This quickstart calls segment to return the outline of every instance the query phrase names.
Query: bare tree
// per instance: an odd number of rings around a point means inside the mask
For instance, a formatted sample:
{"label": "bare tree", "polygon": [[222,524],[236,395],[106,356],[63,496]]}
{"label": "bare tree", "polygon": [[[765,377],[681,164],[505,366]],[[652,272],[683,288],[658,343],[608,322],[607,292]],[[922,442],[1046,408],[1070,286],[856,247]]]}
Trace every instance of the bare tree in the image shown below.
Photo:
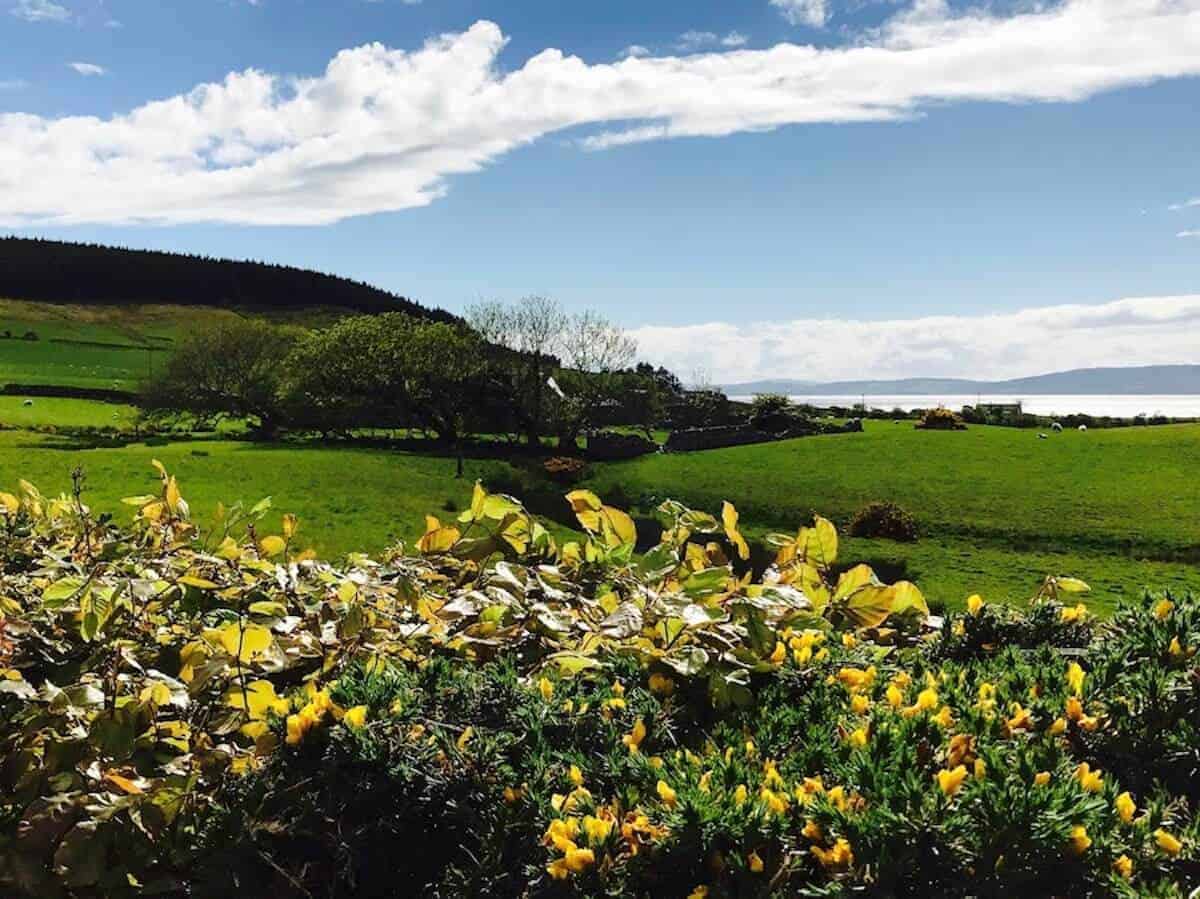
{"label": "bare tree", "polygon": [[609,373],[626,369],[632,366],[636,358],[638,348],[637,342],[618,327],[597,313],[589,310],[569,318],[560,338],[560,352],[565,366],[581,372],[594,373]]}

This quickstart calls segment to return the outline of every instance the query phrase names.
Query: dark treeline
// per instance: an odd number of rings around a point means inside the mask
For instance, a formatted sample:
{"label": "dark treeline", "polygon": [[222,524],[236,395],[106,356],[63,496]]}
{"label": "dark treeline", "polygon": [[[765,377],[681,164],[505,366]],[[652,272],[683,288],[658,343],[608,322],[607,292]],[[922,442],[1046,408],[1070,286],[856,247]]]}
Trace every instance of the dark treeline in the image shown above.
{"label": "dark treeline", "polygon": [[279,265],[77,243],[8,237],[0,239],[0,297],[47,302],[113,304],[171,303],[227,307],[288,310],[305,307],[336,307],[367,313],[402,312],[417,318],[452,323],[459,319],[444,310],[430,308],[370,285],[331,275]]}

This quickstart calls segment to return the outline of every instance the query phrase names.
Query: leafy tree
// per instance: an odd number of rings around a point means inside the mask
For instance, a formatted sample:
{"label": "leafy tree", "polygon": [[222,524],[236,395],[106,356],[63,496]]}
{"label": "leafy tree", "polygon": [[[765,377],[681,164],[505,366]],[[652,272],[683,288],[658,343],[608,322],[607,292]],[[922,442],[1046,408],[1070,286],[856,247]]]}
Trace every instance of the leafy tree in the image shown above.
{"label": "leafy tree", "polygon": [[420,321],[402,313],[346,317],[327,328],[309,333],[297,342],[287,360],[281,390],[289,424],[318,430],[324,433],[361,427],[396,427],[413,423],[413,397],[408,384],[410,365],[405,361]]}
{"label": "leafy tree", "polygon": [[255,420],[260,431],[268,435],[276,432],[283,422],[283,409],[280,402],[280,386],[286,358],[303,332],[297,328],[274,325],[263,319],[228,319],[200,330],[184,339],[166,364],[144,387],[143,404],[151,410],[188,410],[202,415],[229,416]]}

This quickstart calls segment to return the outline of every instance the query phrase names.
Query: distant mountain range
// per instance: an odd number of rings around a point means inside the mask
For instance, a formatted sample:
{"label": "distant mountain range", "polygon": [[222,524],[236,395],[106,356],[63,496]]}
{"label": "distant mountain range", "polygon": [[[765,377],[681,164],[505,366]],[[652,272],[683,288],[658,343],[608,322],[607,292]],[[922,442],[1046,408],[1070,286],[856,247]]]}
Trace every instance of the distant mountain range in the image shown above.
{"label": "distant mountain range", "polygon": [[875,380],[816,382],[787,379],[774,379],[724,385],[722,389],[732,397],[762,393],[823,396],[836,395],[959,395],[982,394],[1027,395],[1107,395],[1111,394],[1162,395],[1200,394],[1200,365],[1153,365],[1155,366],[1087,368],[1007,380],[989,381],[954,378],[911,378],[895,380]]}

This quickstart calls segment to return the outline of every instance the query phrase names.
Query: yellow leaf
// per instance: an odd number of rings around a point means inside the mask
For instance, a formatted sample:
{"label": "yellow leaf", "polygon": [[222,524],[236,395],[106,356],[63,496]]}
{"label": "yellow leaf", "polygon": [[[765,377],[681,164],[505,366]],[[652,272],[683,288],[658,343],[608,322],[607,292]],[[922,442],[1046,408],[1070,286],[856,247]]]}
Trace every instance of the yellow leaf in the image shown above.
{"label": "yellow leaf", "polygon": [[432,521],[433,525],[417,543],[418,550],[423,553],[435,553],[449,551],[461,537],[461,533],[457,528],[450,526],[442,527],[436,518],[428,515],[427,523]]}
{"label": "yellow leaf", "polygon": [[281,525],[282,532],[285,538],[289,539],[294,536],[298,528],[298,517],[291,513],[287,513],[282,516]]}
{"label": "yellow leaf", "polygon": [[599,512],[603,506],[602,502],[595,494],[590,491],[584,490],[576,490],[567,494],[566,498],[568,502],[577,515],[581,513],[589,511],[594,512]]}
{"label": "yellow leaf", "polygon": [[288,702],[277,695],[273,683],[265,680],[257,680],[248,684],[244,692],[240,687],[231,688],[223,697],[223,701],[229,706],[246,712],[252,720],[258,721],[266,718],[269,712],[282,716],[288,712]]}
{"label": "yellow leaf", "polygon": [[179,513],[181,496],[175,477],[171,476],[167,480],[164,498],[168,509],[174,514]]}
{"label": "yellow leaf", "polygon": [[7,514],[14,515],[20,510],[20,503],[17,497],[9,493],[4,492],[0,492],[0,505]]}
{"label": "yellow leaf", "polygon": [[230,655],[234,656],[244,663],[252,661],[255,657],[263,654],[271,644],[272,640],[271,632],[267,628],[257,625],[248,625],[244,629],[234,622],[219,630],[219,639],[222,646]]}
{"label": "yellow leaf", "polygon": [[740,560],[745,560],[749,559],[749,548],[738,527],[739,517],[735,507],[731,503],[724,501],[722,507],[722,518],[725,534],[737,549]]}
{"label": "yellow leaf", "polygon": [[900,581],[892,586],[893,598],[891,610],[891,614],[900,615],[910,611],[918,613],[923,617],[929,617],[930,611],[923,595],[916,585],[906,581]]}
{"label": "yellow leaf", "polygon": [[605,525],[602,529],[607,543],[612,548],[636,543],[637,536],[635,523],[627,513],[614,507],[602,506],[602,513]]}
{"label": "yellow leaf", "polygon": [[823,571],[829,569],[836,560],[838,548],[838,538],[836,529],[832,523],[824,518],[816,515],[813,528],[802,528],[798,542],[803,545],[804,559]]}
{"label": "yellow leaf", "polygon": [[219,589],[219,585],[209,580],[196,576],[186,575],[178,578],[178,583],[204,590],[214,590]]}
{"label": "yellow leaf", "polygon": [[285,540],[281,537],[276,535],[270,535],[262,539],[259,544],[259,550],[261,555],[265,557],[271,557],[280,555],[285,551],[287,544]]}

